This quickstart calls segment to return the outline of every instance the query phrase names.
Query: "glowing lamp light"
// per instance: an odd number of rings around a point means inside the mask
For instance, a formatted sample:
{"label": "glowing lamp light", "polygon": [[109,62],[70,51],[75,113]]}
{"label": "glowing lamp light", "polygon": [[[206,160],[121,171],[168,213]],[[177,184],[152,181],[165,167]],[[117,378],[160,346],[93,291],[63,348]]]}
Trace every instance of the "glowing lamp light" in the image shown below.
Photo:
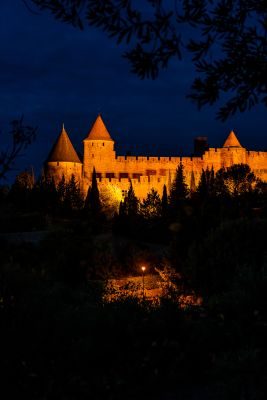
{"label": "glowing lamp light", "polygon": [[143,298],[144,301],[145,297],[145,288],[144,277],[144,273],[146,269],[146,268],[145,266],[141,266],[142,274],[142,286]]}

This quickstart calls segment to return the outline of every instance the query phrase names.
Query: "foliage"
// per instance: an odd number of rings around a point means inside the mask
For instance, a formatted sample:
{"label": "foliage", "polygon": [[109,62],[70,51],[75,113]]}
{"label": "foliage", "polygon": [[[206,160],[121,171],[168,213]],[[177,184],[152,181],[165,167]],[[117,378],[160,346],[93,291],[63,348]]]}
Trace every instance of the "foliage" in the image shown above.
{"label": "foliage", "polygon": [[176,175],[171,187],[170,194],[169,203],[170,201],[170,206],[172,209],[176,209],[179,204],[182,200],[185,200],[188,195],[188,187],[185,181],[184,170],[183,164],[181,163],[177,166]]}
{"label": "foliage", "polygon": [[12,139],[11,147],[6,149],[1,149],[0,154],[0,180],[6,178],[6,174],[13,169],[16,160],[28,146],[32,143],[35,138],[37,129],[23,124],[23,117],[20,118],[22,119],[14,120],[11,123],[12,128],[10,132]]}
{"label": "foliage", "polygon": [[72,175],[70,179],[66,185],[66,188],[64,201],[66,205],[66,207],[70,209],[71,210],[78,210],[82,209],[83,205],[83,198],[80,189],[79,183],[75,181],[75,177],[72,173]]}
{"label": "foliage", "polygon": [[213,167],[210,171],[209,168],[203,170],[200,179],[197,189],[197,194],[200,199],[206,199],[215,196],[219,196],[222,198],[226,196],[231,195],[232,197],[241,196],[247,193],[251,193],[257,189],[257,187],[260,187],[260,181],[256,177],[247,164],[235,164],[230,167],[222,168],[216,172],[216,176],[214,173]]}
{"label": "foliage", "polygon": [[161,202],[161,214],[163,218],[167,216],[168,206],[168,199],[167,188],[165,184],[164,184],[163,188],[163,192]]}
{"label": "foliage", "polygon": [[156,190],[152,188],[150,192],[147,195],[147,196],[140,205],[140,214],[146,219],[152,219],[161,216],[162,207],[162,203],[159,195]]}
{"label": "foliage", "polygon": [[32,173],[28,171],[24,171],[22,172],[16,176],[15,181],[11,187],[11,188],[8,194],[9,201],[14,202],[17,206],[25,208],[29,207],[31,192],[34,186],[34,178]]}
{"label": "foliage", "polygon": [[197,193],[201,198],[205,198],[209,196],[213,196],[214,194],[215,176],[213,168],[213,166],[210,171],[208,167],[205,171],[203,169],[201,175],[199,184],[197,188]]}
{"label": "foliage", "polygon": [[128,281],[122,285],[119,286],[115,284],[116,283],[112,280],[108,280],[107,284],[106,284],[104,293],[103,297],[103,301],[108,303],[113,302],[119,302],[121,303],[126,302],[131,303],[140,303],[142,298],[140,294],[142,291],[142,286],[139,282],[137,283],[132,281]]}
{"label": "foliage", "polygon": [[222,171],[223,176],[225,185],[230,193],[234,196],[242,195],[247,192],[251,192],[254,188],[257,182],[257,179],[247,164],[235,164],[229,167],[224,171]]}
{"label": "foliage", "polygon": [[[266,372],[264,368],[265,340],[264,322],[260,316],[252,315],[249,321],[243,321],[235,318],[227,320],[216,314],[214,316],[200,315],[191,310],[182,311],[173,302],[165,302],[158,309],[134,300],[130,301],[126,299],[108,304],[101,303],[101,287],[98,282],[90,282],[86,285],[71,288],[62,282],[44,280],[29,271],[23,271],[21,267],[9,264],[9,271],[14,270],[5,277],[5,294],[0,307],[1,337],[0,348],[1,352],[2,388],[3,394],[8,391],[10,398],[25,397],[29,399],[44,398],[56,398],[60,400],[70,400],[74,398],[111,399],[152,398],[157,400],[165,398],[186,398],[190,400],[197,398],[224,399],[243,397],[263,400],[266,387]],[[34,253],[34,248],[27,247],[27,251]],[[24,256],[28,259],[24,246]]]}
{"label": "foliage", "polygon": [[[181,206],[184,210],[173,244],[180,258],[178,263],[158,262],[166,249],[161,225],[153,224],[150,219],[142,219],[142,232],[151,225],[155,235],[161,238],[162,242],[147,247],[139,231],[135,238],[125,239],[127,229],[118,237],[111,233],[111,221],[101,236],[84,229],[84,214],[69,219],[61,228],[53,226],[54,231],[42,241],[35,244],[28,243],[12,244],[0,238],[0,306],[2,393],[8,393],[10,398],[24,397],[28,399],[45,398],[62,400],[83,399],[117,399],[152,398],[156,400],[168,398],[250,399],[265,400],[267,378],[265,364],[266,342],[266,303],[267,283],[266,276],[267,260],[265,240],[266,218],[260,212],[256,217],[253,213],[241,219],[238,210],[249,210],[259,204],[262,211],[266,202],[266,187],[257,181],[252,197],[250,192],[241,195],[224,197],[216,196],[212,206],[201,211],[202,201],[198,196],[184,199]],[[129,290],[134,295],[141,286],[128,285],[122,295],[112,288],[110,294],[118,295],[112,303],[103,302],[105,280],[135,272],[137,281],[141,282],[140,263],[157,267],[163,281],[164,296],[158,308],[148,301],[140,302],[138,298],[128,298]],[[38,184],[40,200],[43,196],[41,186],[54,192],[55,187],[52,181],[43,179]],[[195,307],[187,301],[197,302],[199,295],[204,298],[201,307]],[[139,218],[132,218],[133,226],[137,227]],[[228,213],[221,215],[221,202]],[[158,265],[173,265],[162,270]]]}
{"label": "foliage", "polygon": [[55,213],[60,207],[63,200],[60,196],[58,189],[53,178],[48,177],[44,176],[41,176],[32,189],[30,209],[36,209],[45,212]]}
{"label": "foliage", "polygon": [[[63,174],[60,181],[58,182],[57,187],[58,198],[61,203],[63,203],[66,195],[66,184],[65,175]],[[46,178],[45,179],[46,181]]]}
{"label": "foliage", "polygon": [[30,171],[24,171],[17,175],[17,176],[15,180],[15,184],[22,188],[24,188],[28,190],[30,190],[33,188],[35,181],[34,183],[34,178],[33,171],[29,172]]}
{"label": "foliage", "polygon": [[101,210],[101,204],[99,192],[97,183],[95,167],[93,170],[92,179],[92,183],[88,190],[87,196],[85,202],[85,210],[88,210],[93,216],[97,216],[100,214]]}
{"label": "foliage", "polygon": [[221,198],[225,200],[226,197],[229,196],[229,191],[225,181],[225,170],[226,169],[222,168],[221,169],[217,171],[215,178],[214,185],[214,191],[216,195],[216,196],[220,196]]}
{"label": "foliage", "polygon": [[78,182],[77,183],[73,174],[68,182],[63,175],[58,184],[56,186],[54,179],[49,176],[43,175],[35,182],[32,174],[26,171],[17,176],[14,183],[11,188],[8,196],[10,202],[15,204],[19,209],[23,209],[29,211],[37,211],[54,214],[70,214],[74,211],[81,210],[84,203]]}
{"label": "foliage", "polygon": [[10,190],[8,185],[0,185],[0,204],[5,203],[7,199],[9,191]]}
{"label": "foliage", "polygon": [[130,186],[126,196],[124,200],[124,202],[122,206],[122,212],[131,218],[135,218],[137,216],[139,209],[139,202],[135,194],[132,184],[132,182],[130,182]]}
{"label": "foliage", "polygon": [[100,195],[100,199],[102,206],[103,212],[110,218],[112,218],[115,214],[119,212],[120,204],[122,200],[122,195],[121,191],[117,186],[112,184],[113,183],[107,183],[106,185],[101,187]]}
{"label": "foliage", "polygon": [[125,55],[132,67],[132,71],[142,78],[149,77],[156,78],[160,70],[166,68],[172,59],[181,59],[189,52],[197,74],[189,97],[201,107],[207,104],[213,104],[226,93],[230,95],[219,111],[218,116],[221,120],[225,120],[237,111],[243,111],[252,107],[259,103],[267,105],[266,66],[266,47],[267,43],[266,4],[265,0],[209,1],[176,0],[172,2],[165,2],[161,0],[148,0],[139,5],[130,0],[45,0],[28,0],[42,10],[49,10],[58,19],[81,29],[88,23],[106,32],[109,37],[115,38],[118,44],[122,43],[127,46],[128,50]]}
{"label": "foliage", "polygon": [[266,228],[266,220],[257,220],[240,219],[230,222],[226,222],[208,233],[205,237],[194,242],[189,249],[188,253],[187,268],[186,274],[191,280],[193,287],[198,288],[201,292],[207,296],[218,294],[228,291],[231,287],[233,280],[238,274],[242,274],[243,269],[249,268],[255,277],[262,278],[263,266],[265,261],[266,252],[264,240]]}

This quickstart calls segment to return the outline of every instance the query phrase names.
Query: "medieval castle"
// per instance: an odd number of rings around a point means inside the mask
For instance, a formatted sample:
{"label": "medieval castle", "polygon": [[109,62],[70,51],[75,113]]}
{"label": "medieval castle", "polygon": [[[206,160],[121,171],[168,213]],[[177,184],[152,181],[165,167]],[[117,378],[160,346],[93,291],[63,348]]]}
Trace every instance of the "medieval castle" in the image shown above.
{"label": "medieval castle", "polygon": [[100,191],[105,187],[117,192],[117,198],[123,199],[127,193],[131,180],[136,196],[140,199],[144,198],[153,187],[161,196],[164,183],[169,190],[175,174],[179,162],[183,163],[186,180],[189,187],[198,183],[202,170],[213,167],[215,172],[223,167],[228,167],[234,164],[243,163],[248,164],[257,177],[267,182],[267,152],[259,151],[249,151],[242,146],[232,130],[221,148],[209,148],[205,137],[196,138],[194,155],[188,157],[118,156],[114,148],[114,141],[111,137],[100,115],[99,114],[87,136],[83,141],[84,147],[83,162],[78,156],[64,128],[58,137],[45,163],[45,169],[46,175],[54,177],[56,184],[64,176],[68,180],[73,174],[80,185],[82,192],[86,193],[91,182],[93,169],[95,167]]}

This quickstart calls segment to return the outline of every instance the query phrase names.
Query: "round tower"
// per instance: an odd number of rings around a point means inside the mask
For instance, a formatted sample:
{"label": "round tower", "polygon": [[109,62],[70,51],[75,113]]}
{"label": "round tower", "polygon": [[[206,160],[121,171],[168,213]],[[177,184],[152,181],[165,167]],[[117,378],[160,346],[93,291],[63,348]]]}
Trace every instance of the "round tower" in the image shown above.
{"label": "round tower", "polygon": [[67,182],[74,174],[76,181],[81,182],[82,174],[82,164],[75,150],[65,129],[63,124],[62,130],[53,146],[45,164],[45,175],[53,178],[56,184],[61,180],[63,175]]}
{"label": "round tower", "polygon": [[229,167],[234,164],[245,163],[247,163],[247,153],[245,148],[243,148],[238,139],[234,131],[232,130],[229,134],[223,145],[223,147],[221,150],[221,160],[222,166],[227,167]]}
{"label": "round tower", "polygon": [[85,187],[89,185],[91,181],[92,177],[93,168],[95,168],[98,178],[104,178],[110,173],[114,170],[115,155],[114,146],[114,142],[111,137],[102,119],[101,115],[98,115],[92,127],[89,131],[88,136],[83,140],[84,146],[84,156],[83,163],[84,181]]}

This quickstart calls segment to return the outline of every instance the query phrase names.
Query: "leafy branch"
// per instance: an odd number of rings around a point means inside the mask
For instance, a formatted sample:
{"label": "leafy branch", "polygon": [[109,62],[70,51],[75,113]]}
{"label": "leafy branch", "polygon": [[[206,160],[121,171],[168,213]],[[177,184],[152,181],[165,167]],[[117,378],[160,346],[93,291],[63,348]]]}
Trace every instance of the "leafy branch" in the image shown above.
{"label": "leafy branch", "polygon": [[162,69],[167,68],[171,59],[181,60],[186,53],[190,53],[196,74],[188,97],[192,100],[201,108],[205,105],[217,103],[222,96],[227,94],[228,98],[219,110],[217,117],[223,121],[238,111],[242,112],[260,103],[267,105],[267,5],[266,0],[219,0],[215,2],[211,0],[176,0],[172,3],[161,0],[143,0],[141,6],[131,0],[27,0],[32,4],[36,6],[41,10],[49,10],[56,19],[82,29],[87,24],[94,26],[104,31],[120,45],[127,46],[124,56],[130,63],[132,72],[136,74],[141,78],[156,78]]}

